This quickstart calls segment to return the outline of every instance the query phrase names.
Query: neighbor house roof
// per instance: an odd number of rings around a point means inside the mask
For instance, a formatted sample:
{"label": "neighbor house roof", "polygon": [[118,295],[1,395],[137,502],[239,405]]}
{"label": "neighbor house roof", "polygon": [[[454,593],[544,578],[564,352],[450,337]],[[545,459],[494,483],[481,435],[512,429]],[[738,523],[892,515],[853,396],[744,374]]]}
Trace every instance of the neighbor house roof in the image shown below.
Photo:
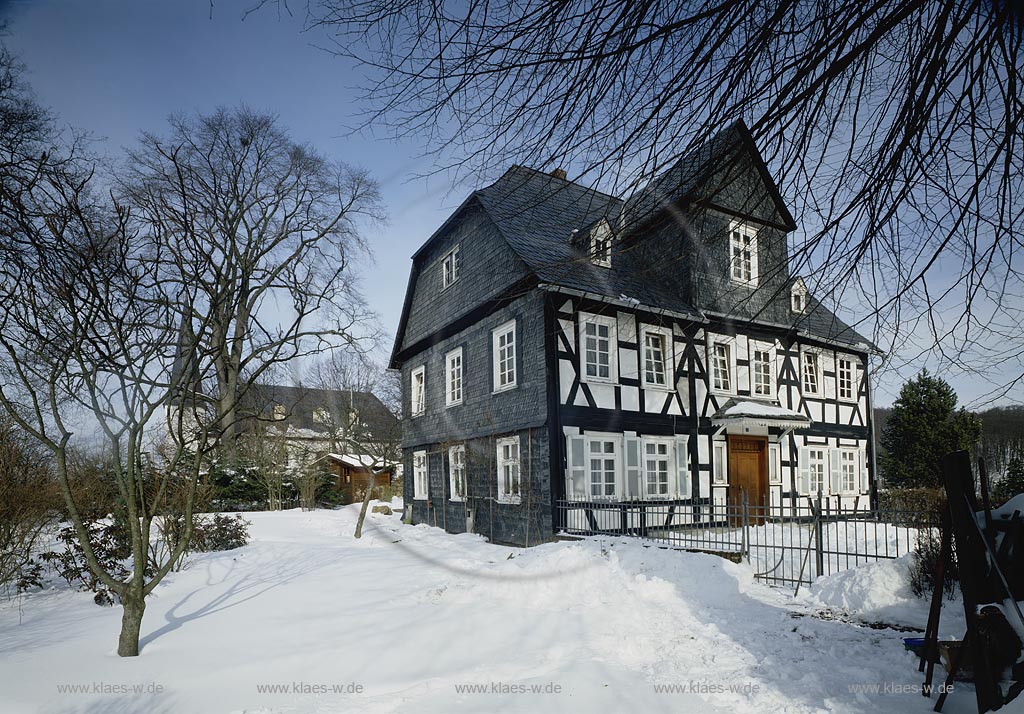
{"label": "neighbor house roof", "polygon": [[316,409],[326,409],[335,420],[346,420],[350,411],[355,411],[360,421],[370,434],[384,434],[396,427],[397,419],[373,393],[367,391],[323,389],[301,386],[292,386],[257,384],[246,393],[245,406],[248,411],[266,418],[271,418],[275,404],[285,407],[285,424],[292,429],[322,434],[330,430],[331,425],[319,422],[313,417]]}

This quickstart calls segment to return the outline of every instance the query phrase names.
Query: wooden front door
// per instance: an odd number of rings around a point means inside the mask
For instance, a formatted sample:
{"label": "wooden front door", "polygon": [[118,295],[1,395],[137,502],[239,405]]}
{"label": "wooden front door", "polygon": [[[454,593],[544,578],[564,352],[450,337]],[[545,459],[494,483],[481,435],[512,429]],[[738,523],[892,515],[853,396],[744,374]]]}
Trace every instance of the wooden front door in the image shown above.
{"label": "wooden front door", "polygon": [[767,491],[767,437],[728,435],[729,498],[730,502],[737,505],[742,503],[742,494],[746,494],[747,503],[751,506],[762,506],[765,502]]}

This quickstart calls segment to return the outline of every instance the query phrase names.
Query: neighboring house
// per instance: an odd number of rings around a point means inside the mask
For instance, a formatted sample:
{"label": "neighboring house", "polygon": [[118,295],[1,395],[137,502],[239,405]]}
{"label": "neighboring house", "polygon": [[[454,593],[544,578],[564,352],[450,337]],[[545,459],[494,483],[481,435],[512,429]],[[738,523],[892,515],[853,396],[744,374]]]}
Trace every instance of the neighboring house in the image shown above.
{"label": "neighboring house", "polygon": [[413,521],[442,525],[449,531],[476,530],[494,541],[525,545],[550,540],[559,528],[560,501],[672,501],[682,521],[700,521],[710,503],[768,503],[789,511],[820,491],[831,506],[869,508],[873,501],[872,434],[868,357],[877,349],[817,301],[800,278],[790,275],[787,235],[797,228],[745,126],[736,123],[625,201],[567,181],[561,171],[550,175],[515,165],[493,185],[474,191],[416,253],[390,367],[401,369],[404,387],[403,458],[407,475],[404,497]]}
{"label": "neighboring house", "polygon": [[367,455],[330,453],[321,458],[325,467],[335,478],[335,489],[343,494],[347,503],[353,503],[362,500],[367,490],[373,484],[371,496],[375,498],[384,498],[394,479],[398,474],[397,464],[393,461],[383,464],[373,456]]}
{"label": "neighboring house", "polygon": [[299,468],[314,462],[327,454],[357,456],[378,466],[397,461],[400,426],[397,417],[371,392],[260,384],[252,386],[243,400],[242,412],[246,415],[242,422],[242,431],[283,440],[289,468]]}

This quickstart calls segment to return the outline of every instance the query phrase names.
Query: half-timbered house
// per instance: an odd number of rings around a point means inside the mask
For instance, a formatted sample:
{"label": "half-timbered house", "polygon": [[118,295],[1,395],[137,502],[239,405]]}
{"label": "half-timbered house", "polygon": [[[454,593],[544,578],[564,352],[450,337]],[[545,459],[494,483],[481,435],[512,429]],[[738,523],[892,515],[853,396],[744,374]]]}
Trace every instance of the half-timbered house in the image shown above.
{"label": "half-timbered house", "polygon": [[563,526],[564,505],[573,501],[674,504],[668,528],[705,519],[710,504],[769,504],[783,513],[820,494],[823,503],[868,509],[874,495],[869,359],[875,348],[815,298],[808,281],[791,273],[788,240],[796,225],[745,126],[736,123],[624,201],[567,180],[563,172],[544,173],[514,165],[496,183],[473,192],[415,254],[390,367],[403,371],[405,498],[413,522],[482,533],[497,542],[529,545],[551,539]]}

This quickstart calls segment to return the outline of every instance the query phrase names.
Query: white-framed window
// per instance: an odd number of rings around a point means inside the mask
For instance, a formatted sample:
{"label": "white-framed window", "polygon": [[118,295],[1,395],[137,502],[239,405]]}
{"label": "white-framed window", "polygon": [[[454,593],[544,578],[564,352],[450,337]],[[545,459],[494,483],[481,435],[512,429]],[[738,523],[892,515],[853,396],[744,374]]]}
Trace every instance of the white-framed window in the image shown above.
{"label": "white-framed window", "polygon": [[713,472],[713,481],[717,484],[723,484],[727,483],[728,472],[727,463],[727,451],[725,442],[715,442],[713,446],[714,461]]}
{"label": "white-framed window", "polygon": [[837,372],[838,398],[845,400],[854,400],[854,365],[852,360],[845,358],[838,358]]}
{"label": "white-framed window", "polygon": [[424,413],[425,409],[425,366],[421,365],[411,372],[411,386],[410,390],[411,400],[411,412],[412,416],[417,416]]}
{"label": "white-framed window", "polygon": [[414,500],[423,500],[428,498],[427,451],[416,451],[413,455],[413,474]]}
{"label": "white-framed window", "polygon": [[442,289],[446,289],[458,279],[461,267],[460,250],[460,246],[456,246],[442,257]]}
{"label": "white-framed window", "polygon": [[802,351],[802,359],[803,391],[808,394],[818,394],[820,384],[819,357],[818,353],[807,350]]}
{"label": "white-framed window", "polygon": [[673,454],[672,445],[665,441],[645,441],[643,445],[644,463],[644,493],[647,498],[667,498],[671,492],[670,484],[673,477],[672,458]]}
{"label": "white-framed window", "polygon": [[768,448],[768,475],[770,484],[781,484],[781,449],[779,443],[769,443]]}
{"label": "white-framed window", "polygon": [[723,342],[713,342],[711,346],[711,356],[712,388],[717,391],[732,392],[734,388],[733,371],[733,357],[731,344]]}
{"label": "white-framed window", "polygon": [[516,354],[516,321],[512,320],[493,330],[492,335],[493,374],[494,392],[514,388],[517,383]]}
{"label": "white-framed window", "polygon": [[318,407],[313,410],[312,416],[314,423],[321,425],[328,425],[331,420],[329,411],[326,408]]}
{"label": "white-framed window", "polygon": [[463,399],[463,355],[462,348],[460,347],[447,353],[445,359],[445,402],[448,407],[461,404]]}
{"label": "white-framed window", "polygon": [[670,388],[674,381],[673,374],[674,370],[673,365],[672,334],[669,329],[645,327],[641,330],[643,347],[643,361],[641,373],[644,387]]}
{"label": "white-framed window", "polygon": [[838,451],[840,463],[839,465],[840,489],[845,493],[856,493],[858,489],[858,451],[851,449],[842,449]]}
{"label": "white-framed window", "polygon": [[616,322],[614,317],[591,315],[581,316],[580,335],[581,350],[580,348],[581,370],[584,381],[595,382],[614,382],[617,377],[617,361],[616,357],[617,349]]}
{"label": "white-framed window", "polygon": [[284,420],[287,415],[287,409],[285,405],[279,404],[275,404],[273,407],[273,420]]}
{"label": "white-framed window", "polygon": [[752,344],[750,365],[752,374],[752,393],[756,396],[774,396],[773,380],[773,362],[771,350],[767,347]]}
{"label": "white-framed window", "polygon": [[497,449],[498,501],[508,503],[521,503],[521,495],[520,444],[518,436],[499,438],[496,443]]}
{"label": "white-framed window", "polygon": [[618,455],[618,445],[617,440],[608,438],[587,438],[587,471],[590,497],[595,498],[613,498],[617,493]]}
{"label": "white-framed window", "polygon": [[806,485],[807,491],[807,495],[815,495],[819,492],[826,492],[827,453],[824,448],[809,447],[805,451],[807,475],[807,480]]}
{"label": "white-framed window", "polygon": [[465,461],[466,447],[463,445],[449,447],[449,469],[450,497],[452,501],[464,501],[466,494],[466,470]]}
{"label": "white-framed window", "polygon": [[756,286],[758,279],[757,235],[754,228],[746,224],[735,222],[730,225],[730,239],[731,277],[734,282]]}
{"label": "white-framed window", "polygon": [[593,264],[603,267],[611,267],[612,235],[612,230],[606,219],[602,219],[591,231],[590,236],[590,256]]}

